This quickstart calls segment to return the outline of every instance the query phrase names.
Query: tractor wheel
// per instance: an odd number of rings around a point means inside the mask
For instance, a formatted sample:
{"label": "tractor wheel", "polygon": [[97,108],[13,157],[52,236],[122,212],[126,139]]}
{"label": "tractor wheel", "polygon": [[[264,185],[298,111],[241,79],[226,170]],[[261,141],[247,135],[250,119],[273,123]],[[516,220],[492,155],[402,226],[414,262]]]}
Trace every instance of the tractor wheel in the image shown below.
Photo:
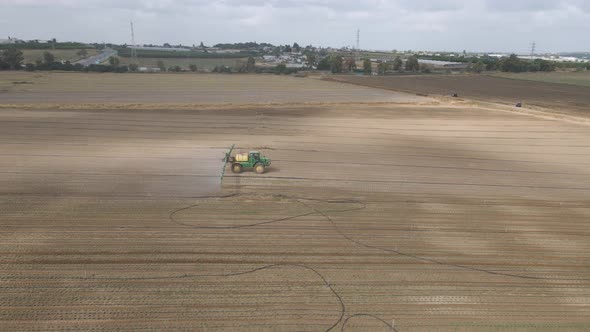
{"label": "tractor wheel", "polygon": [[232,172],[235,173],[241,173],[242,171],[242,165],[237,163],[236,163],[232,165]]}
{"label": "tractor wheel", "polygon": [[262,164],[258,164],[255,166],[255,170],[257,174],[263,174],[265,171],[265,166]]}

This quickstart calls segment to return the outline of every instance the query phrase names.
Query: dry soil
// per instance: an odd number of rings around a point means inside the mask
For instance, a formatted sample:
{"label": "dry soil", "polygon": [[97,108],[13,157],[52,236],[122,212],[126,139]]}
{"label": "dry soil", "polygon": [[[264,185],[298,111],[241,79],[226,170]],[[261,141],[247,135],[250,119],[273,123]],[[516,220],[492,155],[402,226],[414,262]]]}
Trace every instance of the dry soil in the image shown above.
{"label": "dry soil", "polygon": [[[590,131],[584,126],[505,112],[444,105],[345,104],[330,106],[291,105],[235,108],[231,105],[187,110],[102,110],[0,109],[0,325],[4,331],[106,330],[392,331],[392,326],[398,331],[584,331],[589,329],[590,291],[590,170]],[[235,142],[238,151],[259,150],[273,160],[266,174],[226,172],[221,181],[223,153]]]}

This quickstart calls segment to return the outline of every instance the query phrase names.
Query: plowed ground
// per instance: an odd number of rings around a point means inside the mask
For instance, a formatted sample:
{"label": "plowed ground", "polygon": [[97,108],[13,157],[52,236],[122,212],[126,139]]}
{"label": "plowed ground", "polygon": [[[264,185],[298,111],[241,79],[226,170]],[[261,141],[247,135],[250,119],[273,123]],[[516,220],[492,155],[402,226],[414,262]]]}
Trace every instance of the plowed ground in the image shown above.
{"label": "plowed ground", "polygon": [[[175,111],[98,111],[2,110],[0,114],[0,324],[2,330],[112,330],[389,331],[393,325],[399,331],[490,331],[587,330],[590,307],[590,134],[587,127],[502,112],[439,106],[366,105]],[[242,152],[257,148],[273,160],[269,173],[226,174],[221,185],[222,153],[234,142]]]}
{"label": "plowed ground", "polygon": [[341,82],[346,82],[366,86],[425,95],[435,95],[450,96],[456,92],[460,98],[471,99],[513,105],[521,101],[525,107],[540,107],[548,109],[555,113],[586,117],[590,116],[590,87],[555,83],[531,81],[490,76],[486,75],[419,75],[417,76],[397,76],[375,77],[353,76],[333,76],[331,80]]}

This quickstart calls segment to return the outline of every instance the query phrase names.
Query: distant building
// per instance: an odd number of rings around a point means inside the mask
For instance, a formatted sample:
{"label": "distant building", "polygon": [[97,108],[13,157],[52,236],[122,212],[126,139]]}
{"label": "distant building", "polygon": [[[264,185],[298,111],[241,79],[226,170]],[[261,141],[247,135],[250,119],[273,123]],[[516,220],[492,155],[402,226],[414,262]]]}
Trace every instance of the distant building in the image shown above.
{"label": "distant building", "polygon": [[435,68],[454,69],[465,69],[469,66],[468,65],[467,63],[456,62],[444,61],[433,60],[419,59],[418,61],[420,65],[429,65]]}
{"label": "distant building", "polygon": [[140,72],[151,72],[151,73],[155,72],[159,72],[162,70],[159,68],[143,67],[139,67],[138,70]]}
{"label": "distant building", "polygon": [[166,51],[171,51],[188,52],[191,50],[187,48],[162,47],[144,46],[130,46],[128,47],[133,49],[140,50],[147,50]]}
{"label": "distant building", "polygon": [[242,51],[238,49],[220,49],[214,52],[217,53],[221,54],[225,53],[239,53]]}
{"label": "distant building", "polygon": [[547,56],[532,56],[528,55],[526,56],[522,55],[524,56],[518,56],[518,58],[525,60],[538,60],[536,59],[542,60],[558,62],[579,62],[584,63],[589,61],[589,60],[568,56],[553,56],[555,55]]}

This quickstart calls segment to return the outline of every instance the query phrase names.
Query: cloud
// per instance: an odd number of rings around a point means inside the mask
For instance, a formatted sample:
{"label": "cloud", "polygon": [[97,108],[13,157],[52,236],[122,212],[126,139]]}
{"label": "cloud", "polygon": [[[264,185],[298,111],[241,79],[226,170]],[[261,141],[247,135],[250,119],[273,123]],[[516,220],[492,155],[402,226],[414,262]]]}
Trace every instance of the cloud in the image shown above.
{"label": "cloud", "polygon": [[361,29],[361,47],[376,49],[410,49],[522,51],[534,39],[545,50],[576,49],[580,47],[579,41],[572,37],[590,26],[590,1],[582,0],[308,0],[59,0],[0,0],[0,31],[21,38],[55,38],[67,40],[129,42],[129,20],[135,21],[137,40],[146,43],[160,43],[167,42],[191,44],[202,40],[208,43],[255,40],[282,43],[316,44],[333,46],[354,45],[357,27]]}
{"label": "cloud", "polygon": [[494,11],[507,12],[531,12],[546,11],[555,10],[560,8],[566,4],[566,2],[557,0],[486,0],[486,7],[490,10]]}
{"label": "cloud", "polygon": [[454,11],[461,10],[465,5],[465,1],[455,0],[440,1],[418,0],[400,0],[399,4],[406,8],[410,10],[422,12],[431,12]]}

